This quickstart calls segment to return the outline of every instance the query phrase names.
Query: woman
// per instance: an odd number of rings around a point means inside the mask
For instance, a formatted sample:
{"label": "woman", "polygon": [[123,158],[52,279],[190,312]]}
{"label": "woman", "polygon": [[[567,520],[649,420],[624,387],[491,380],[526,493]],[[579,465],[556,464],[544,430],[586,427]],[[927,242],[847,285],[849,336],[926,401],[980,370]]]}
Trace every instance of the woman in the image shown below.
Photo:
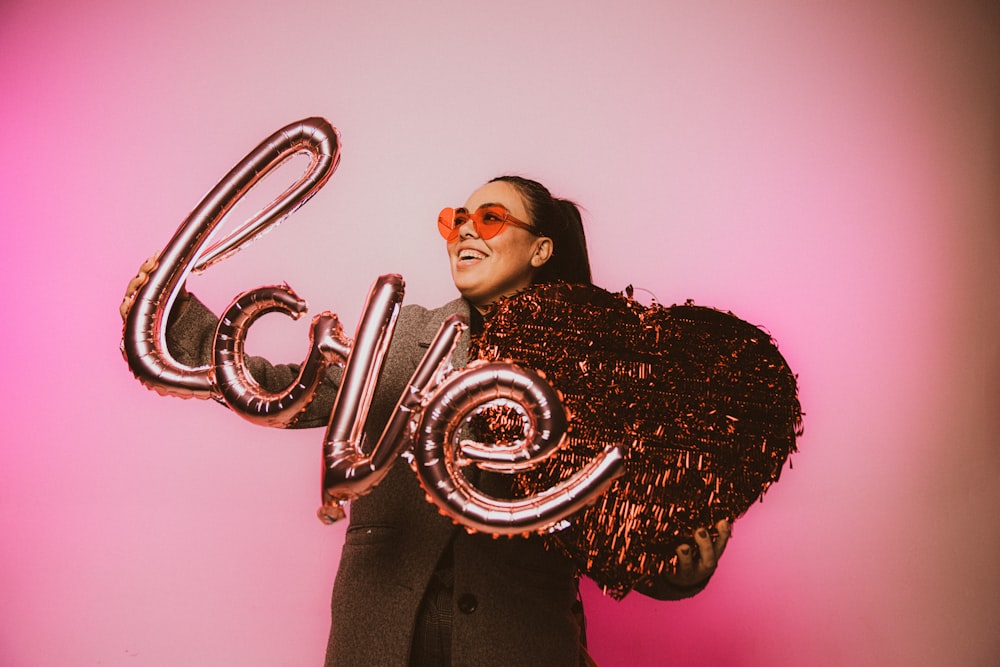
{"label": "woman", "polygon": [[[577,571],[569,559],[544,547],[540,537],[495,539],[488,535],[466,533],[429,504],[407,464],[398,462],[371,493],[352,502],[343,551],[333,591],[331,628],[326,665],[586,665],[585,641]],[[590,266],[580,212],[572,202],[554,198],[541,183],[505,175],[488,182],[471,194],[462,208],[443,210],[437,225],[445,239],[452,277],[461,297],[433,311],[414,305],[403,307],[371,410],[367,431],[377,438],[398,398],[442,321],[456,312],[469,317],[473,333],[482,329],[484,315],[495,301],[536,283],[556,281],[591,284]],[[712,575],[730,530],[723,521],[716,542],[702,529],[695,536],[696,550],[680,547],[678,573],[664,578],[646,591],[661,599],[679,599],[697,593]],[[168,331],[168,348],[179,362],[198,366],[209,361],[216,318],[195,299],[182,297]],[[325,426],[339,379],[339,369],[333,370],[297,426]],[[276,391],[288,385],[298,372],[295,366],[274,366],[255,358],[250,366],[255,377],[266,389]],[[457,347],[452,363],[459,368],[467,362],[468,332]],[[484,476],[480,484],[489,493],[490,477]]]}

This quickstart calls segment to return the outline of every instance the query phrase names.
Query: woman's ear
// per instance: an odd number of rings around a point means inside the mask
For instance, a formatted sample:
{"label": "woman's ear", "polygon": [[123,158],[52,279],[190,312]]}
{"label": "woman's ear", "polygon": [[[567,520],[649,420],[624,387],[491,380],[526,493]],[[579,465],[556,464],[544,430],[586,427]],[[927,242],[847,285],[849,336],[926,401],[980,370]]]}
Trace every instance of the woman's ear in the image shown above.
{"label": "woman's ear", "polygon": [[550,258],[553,252],[553,244],[552,239],[545,237],[540,237],[536,242],[534,251],[531,258],[530,263],[533,268],[538,268],[544,265]]}

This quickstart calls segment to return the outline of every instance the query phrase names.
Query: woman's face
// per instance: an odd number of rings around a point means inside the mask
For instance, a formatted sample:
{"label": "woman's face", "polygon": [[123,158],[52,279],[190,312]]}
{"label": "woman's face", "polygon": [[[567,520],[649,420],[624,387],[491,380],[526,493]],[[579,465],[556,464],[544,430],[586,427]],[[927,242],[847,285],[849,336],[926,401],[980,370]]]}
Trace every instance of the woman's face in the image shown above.
{"label": "woman's face", "polygon": [[[458,238],[448,243],[447,248],[454,284],[461,294],[481,311],[500,297],[511,295],[529,286],[537,269],[547,261],[553,251],[551,238],[535,236],[529,231],[510,224],[505,225],[501,233],[487,241],[481,238],[470,220],[461,226]],[[502,204],[516,219],[533,224],[521,195],[515,186],[503,181],[494,181],[486,184],[473,192],[463,206],[469,211],[475,211],[485,204]]]}

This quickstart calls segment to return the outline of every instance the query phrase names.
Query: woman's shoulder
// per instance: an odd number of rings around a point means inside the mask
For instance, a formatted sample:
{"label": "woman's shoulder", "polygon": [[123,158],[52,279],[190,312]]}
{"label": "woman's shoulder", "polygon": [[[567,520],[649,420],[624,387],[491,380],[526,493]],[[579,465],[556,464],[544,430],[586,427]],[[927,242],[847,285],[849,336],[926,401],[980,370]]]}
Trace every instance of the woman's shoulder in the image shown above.
{"label": "woman's shoulder", "polygon": [[423,306],[414,304],[402,306],[397,324],[394,338],[402,344],[419,344],[422,349],[432,342],[445,318],[454,314],[460,314],[468,318],[469,314],[469,304],[463,299],[459,298],[433,309],[429,309]]}
{"label": "woman's shoulder", "polygon": [[[416,304],[402,307],[394,330],[390,352],[395,362],[408,369],[406,373],[411,373],[434,340],[442,324],[447,317],[454,314],[469,315],[469,304],[462,299],[457,299],[432,310]],[[456,349],[460,359],[464,359],[467,344],[460,340]]]}
{"label": "woman's shoulder", "polygon": [[469,303],[460,297],[432,310],[417,304],[411,304],[403,306],[400,312],[400,323],[406,322],[410,325],[425,324],[431,324],[438,325],[447,317],[454,314],[460,314],[468,317],[470,310]]}

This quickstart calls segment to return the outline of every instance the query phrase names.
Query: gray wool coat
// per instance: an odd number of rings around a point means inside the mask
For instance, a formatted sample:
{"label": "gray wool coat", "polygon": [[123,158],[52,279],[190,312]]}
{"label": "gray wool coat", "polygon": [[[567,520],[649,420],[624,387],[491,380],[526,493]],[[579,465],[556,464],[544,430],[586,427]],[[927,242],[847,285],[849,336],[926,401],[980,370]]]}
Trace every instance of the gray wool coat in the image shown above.
{"label": "gray wool coat", "polygon": [[[495,539],[487,535],[465,533],[427,501],[406,461],[397,461],[385,478],[371,493],[351,503],[344,544],[332,594],[332,621],[326,660],[327,666],[407,666],[417,612],[438,560],[450,544],[453,550],[454,576],[452,643],[452,664],[474,667],[580,665],[580,608],[577,599],[577,573],[572,563],[561,554],[545,548],[539,536]],[[403,306],[373,401],[367,431],[370,438],[377,438],[411,375],[446,317],[457,312],[469,316],[469,304],[460,298],[432,311],[416,305]],[[168,329],[167,346],[179,362],[198,366],[210,360],[216,317],[193,297],[179,304]],[[297,426],[316,427],[327,425],[341,370],[332,370]],[[298,372],[296,366],[274,366],[256,357],[251,363],[251,372],[261,385],[274,392],[289,384]],[[463,334],[452,363],[463,368],[468,352],[468,332]]]}

